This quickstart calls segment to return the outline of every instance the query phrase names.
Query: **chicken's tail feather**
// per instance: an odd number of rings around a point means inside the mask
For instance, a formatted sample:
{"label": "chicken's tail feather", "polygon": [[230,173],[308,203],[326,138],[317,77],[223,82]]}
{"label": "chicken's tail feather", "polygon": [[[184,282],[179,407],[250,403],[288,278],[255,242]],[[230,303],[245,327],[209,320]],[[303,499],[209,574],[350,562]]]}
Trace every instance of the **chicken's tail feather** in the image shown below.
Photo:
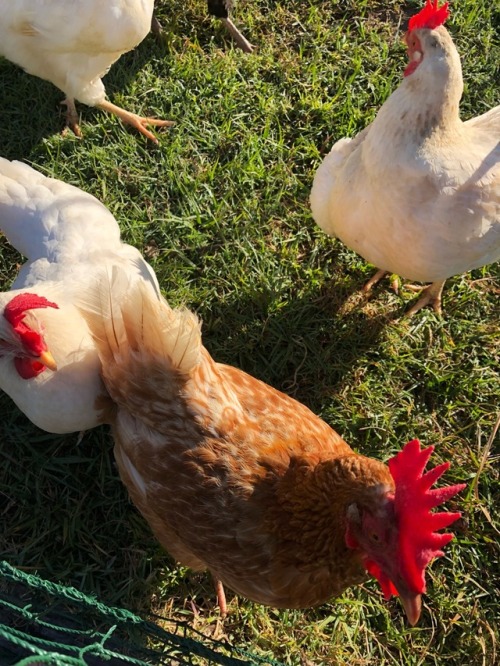
{"label": "chicken's tail feather", "polygon": [[79,307],[88,324],[96,343],[102,366],[103,379],[112,397],[119,402],[123,402],[120,396],[131,396],[139,390],[138,386],[147,380],[149,386],[159,390],[162,383],[168,383],[170,376],[182,377],[187,375],[199,363],[202,348],[199,318],[187,309],[172,309],[163,297],[157,293],[153,285],[135,276],[131,278],[123,269],[115,267],[97,279],[96,288],[87,295]]}
{"label": "chicken's tail feather", "polygon": [[494,134],[498,134],[500,131],[500,104],[481,115],[468,119],[464,124],[469,127],[481,128]]}

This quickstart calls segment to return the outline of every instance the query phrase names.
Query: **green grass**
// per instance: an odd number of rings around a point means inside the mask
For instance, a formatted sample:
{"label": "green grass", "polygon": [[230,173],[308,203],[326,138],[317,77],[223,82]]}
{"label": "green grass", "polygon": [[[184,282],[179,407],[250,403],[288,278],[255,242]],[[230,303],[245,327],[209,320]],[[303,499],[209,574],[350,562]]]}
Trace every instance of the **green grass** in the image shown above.
{"label": "green grass", "polygon": [[[421,624],[408,628],[398,601],[384,602],[375,582],[354,589],[316,610],[278,612],[230,595],[230,615],[220,626],[209,578],[178,567],[158,546],[118,480],[108,430],[89,431],[77,447],[75,435],[59,437],[40,432],[1,395],[0,552],[11,564],[139,611],[154,610],[168,617],[184,617],[208,632],[222,632],[232,642],[291,664],[368,666],[493,665],[499,654],[500,524],[499,440],[493,436],[500,400],[499,266],[492,266],[450,279],[445,290],[443,319],[426,309],[408,321],[401,316],[413,296],[404,289],[398,297],[383,283],[367,301],[358,292],[374,268],[316,228],[309,211],[308,198],[314,171],[335,140],[363,129],[400,80],[406,56],[401,41],[407,18],[421,3],[365,0],[241,0],[234,18],[259,50],[249,57],[233,49],[219,23],[204,18],[204,0],[181,0],[160,6],[158,15],[167,32],[161,44],[150,35],[135,51],[122,57],[105,78],[109,99],[129,109],[177,120],[175,128],[159,133],[160,145],[154,146],[110,116],[81,105],[83,140],[60,135],[63,121],[57,106],[63,95],[50,84],[27,75],[7,61],[0,61],[1,99],[0,155],[21,160],[98,196],[118,218],[125,240],[137,246],[149,259],[171,304],[186,304],[202,317],[205,344],[217,360],[234,364],[304,402],[341,433],[358,451],[385,460],[412,436],[437,447],[434,461],[451,460],[446,482],[468,482],[468,489],[453,503],[464,512],[446,556],[432,564]],[[499,14],[492,1],[464,0],[452,3],[451,31],[462,57],[465,82],[463,117],[476,115],[498,104]],[[20,257],[3,240],[0,279],[5,290],[15,276]],[[188,600],[197,602],[196,617]]]}

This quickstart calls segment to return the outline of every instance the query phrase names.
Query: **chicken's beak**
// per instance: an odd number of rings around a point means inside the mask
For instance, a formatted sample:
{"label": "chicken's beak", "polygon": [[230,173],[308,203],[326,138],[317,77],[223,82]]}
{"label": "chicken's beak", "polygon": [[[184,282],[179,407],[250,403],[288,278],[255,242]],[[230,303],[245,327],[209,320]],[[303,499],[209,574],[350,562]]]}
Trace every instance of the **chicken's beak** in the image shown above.
{"label": "chicken's beak", "polygon": [[422,600],[420,594],[409,592],[402,594],[399,592],[400,599],[406,613],[408,621],[411,626],[415,626],[419,619],[421,612]]}
{"label": "chicken's beak", "polygon": [[53,371],[57,371],[57,365],[55,360],[50,351],[46,350],[46,351],[41,352],[38,359],[40,363],[41,363],[49,369]]}

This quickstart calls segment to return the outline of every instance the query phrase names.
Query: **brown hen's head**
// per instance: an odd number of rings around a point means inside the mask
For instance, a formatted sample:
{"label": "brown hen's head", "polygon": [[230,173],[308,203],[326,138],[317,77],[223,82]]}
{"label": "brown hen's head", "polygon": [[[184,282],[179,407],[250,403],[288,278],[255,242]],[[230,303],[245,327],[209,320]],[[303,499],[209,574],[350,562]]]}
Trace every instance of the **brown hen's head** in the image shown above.
{"label": "brown hen's head", "polygon": [[386,599],[399,594],[411,626],[415,625],[419,619],[421,606],[421,594],[426,592],[425,569],[432,559],[443,555],[441,548],[453,538],[454,534],[437,532],[454,522],[462,514],[445,512],[431,513],[431,509],[444,502],[466,487],[464,483],[432,490],[431,487],[448,468],[450,463],[445,463],[425,473],[424,469],[433,450],[432,446],[421,450],[419,440],[411,440],[402,451],[389,461],[389,469],[395,484],[395,493],[387,495],[385,501],[374,510],[354,504],[348,507],[346,541],[348,547],[361,551],[362,562],[367,572],[377,578]]}
{"label": "brown hen's head", "polygon": [[34,329],[26,324],[24,320],[26,315],[30,310],[50,307],[58,309],[58,305],[49,301],[45,298],[32,293],[22,293],[13,297],[6,305],[3,312],[3,316],[10,326],[4,339],[0,338],[0,356],[13,356],[16,370],[22,379],[29,379],[35,377],[48,368],[54,371],[58,368],[55,361],[50,352],[41,332]]}

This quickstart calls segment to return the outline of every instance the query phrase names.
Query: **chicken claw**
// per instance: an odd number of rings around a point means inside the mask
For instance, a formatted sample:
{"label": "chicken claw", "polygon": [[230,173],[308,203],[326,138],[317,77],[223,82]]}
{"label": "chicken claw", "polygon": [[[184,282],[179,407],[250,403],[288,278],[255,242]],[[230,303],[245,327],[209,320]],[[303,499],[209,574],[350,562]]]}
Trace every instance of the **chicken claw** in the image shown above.
{"label": "chicken claw", "polygon": [[169,120],[162,120],[150,117],[143,117],[128,111],[106,100],[96,106],[117,116],[125,123],[133,126],[142,134],[158,145],[158,141],[152,132],[147,129],[146,125],[150,125],[160,127],[172,126],[176,122]]}
{"label": "chicken claw", "polygon": [[[442,291],[446,280],[434,282],[423,289],[420,299],[406,312],[406,316],[410,317],[424,307],[428,305],[432,306],[434,310],[438,315],[442,315]],[[414,291],[421,289],[413,285],[406,285],[407,288]]]}
{"label": "chicken claw", "polygon": [[[414,291],[422,292],[421,297],[414,306],[413,306],[405,313],[408,318],[427,305],[431,305],[437,314],[442,315],[442,292],[445,281],[437,281],[424,288],[418,285],[405,285],[405,288]],[[363,293],[369,293],[374,285],[375,285],[389,272],[383,269],[379,269],[363,287]],[[395,277],[391,283],[392,290],[397,294],[399,291],[397,278]]]}
{"label": "chicken claw", "polygon": [[78,113],[76,109],[75,100],[68,97],[61,102],[61,106],[62,105],[66,106],[66,126],[62,133],[64,135],[67,131],[69,127],[77,137],[81,138],[82,134],[79,123],[79,117]]}
{"label": "chicken claw", "polygon": [[363,287],[363,292],[367,293],[371,291],[372,287],[378,283],[384,276],[389,272],[383,269],[379,269],[368,281]]}

